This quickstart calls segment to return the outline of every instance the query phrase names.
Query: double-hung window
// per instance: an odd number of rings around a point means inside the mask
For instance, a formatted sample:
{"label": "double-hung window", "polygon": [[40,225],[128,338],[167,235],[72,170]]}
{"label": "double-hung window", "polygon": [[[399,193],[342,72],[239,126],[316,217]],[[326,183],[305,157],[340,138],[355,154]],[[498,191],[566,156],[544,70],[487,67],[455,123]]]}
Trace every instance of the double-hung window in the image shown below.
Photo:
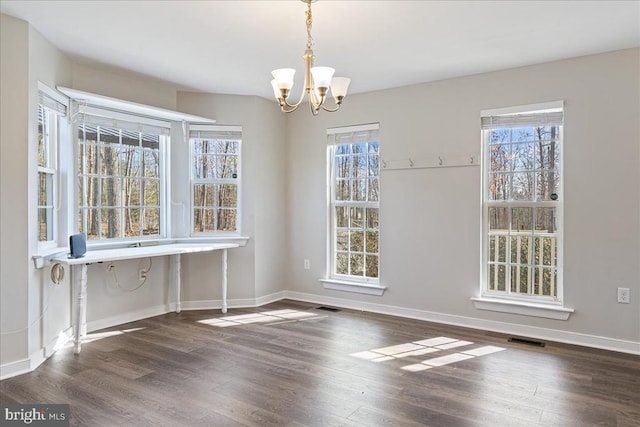
{"label": "double-hung window", "polygon": [[240,160],[242,133],[242,127],[235,126],[191,125],[189,133],[191,156],[191,233],[195,235],[204,235],[235,234],[240,233],[239,221],[240,195]]}
{"label": "double-hung window", "polygon": [[490,111],[482,113],[483,166],[483,266],[482,279],[484,296],[534,300],[539,302],[558,303],[562,301],[562,159],[563,107],[561,102]]}
{"label": "double-hung window", "polygon": [[167,218],[165,188],[165,154],[170,132],[170,123],[138,116],[87,107],[86,112],[78,114],[77,125],[78,159],[78,229],[92,240],[157,238],[166,236],[165,225]]}
{"label": "double-hung window", "polygon": [[380,146],[378,124],[373,124],[343,128],[328,129],[329,191],[329,269],[328,278],[377,284],[379,280],[379,182],[380,178],[379,153]]}
{"label": "double-hung window", "polygon": [[59,169],[58,164],[58,150],[60,135],[60,128],[67,113],[66,104],[62,102],[62,97],[56,95],[52,90],[43,87],[39,93],[38,116],[38,162],[37,166],[38,176],[38,199],[37,210],[38,214],[37,229],[38,241],[40,245],[55,245],[57,240],[57,211],[59,207],[57,201],[59,197],[58,192]]}

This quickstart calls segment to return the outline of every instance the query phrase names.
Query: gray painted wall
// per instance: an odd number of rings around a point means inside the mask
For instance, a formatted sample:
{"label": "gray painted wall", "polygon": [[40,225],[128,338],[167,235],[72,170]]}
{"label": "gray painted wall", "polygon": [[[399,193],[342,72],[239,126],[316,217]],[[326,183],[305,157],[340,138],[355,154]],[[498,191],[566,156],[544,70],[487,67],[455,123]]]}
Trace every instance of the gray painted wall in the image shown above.
{"label": "gray painted wall", "polygon": [[[531,326],[640,343],[640,119],[640,50],[632,49],[347,97],[342,111],[313,118],[307,111],[296,112],[288,124],[288,196],[289,254],[288,289],[301,293],[448,314],[472,323],[477,319]],[[555,100],[565,100],[564,154],[565,244],[564,295],[566,305],[576,310],[568,321],[563,321],[476,310],[468,298],[479,295],[480,255],[480,167],[381,171],[381,281],[389,290],[381,297],[325,290],[317,280],[325,275],[325,236],[326,128],[380,121],[381,157],[388,160],[429,159],[480,152],[480,110],[537,103]],[[630,287],[633,304],[616,304],[616,287]],[[303,258],[310,258],[312,270],[303,271]]]}
{"label": "gray painted wall", "polygon": [[[489,320],[636,342],[640,342],[640,81],[640,49],[634,49],[353,96],[349,96],[341,112],[312,118],[306,109],[285,117],[272,102],[255,97],[190,93],[170,84],[121,70],[103,69],[70,61],[23,21],[1,15],[1,117],[0,164],[1,330],[20,332],[1,335],[0,363],[3,367],[48,356],[41,350],[70,325],[68,280],[56,288],[50,283],[48,269],[35,270],[30,259],[36,248],[35,176],[35,127],[38,79],[51,87],[59,85],[214,118],[221,124],[243,125],[243,235],[251,237],[246,247],[229,252],[229,298],[251,301],[289,290],[315,296],[423,310],[478,321]],[[383,172],[381,215],[381,276],[388,290],[381,298],[324,290],[317,279],[324,277],[326,221],[326,128],[380,121],[383,159],[479,153],[479,111],[484,109],[556,100],[565,100],[565,302],[577,311],[567,322],[474,310],[469,298],[478,294],[480,243],[480,170],[476,167]],[[166,310],[168,271],[166,259],[155,258],[148,284],[133,294],[119,290],[102,265],[89,267],[89,324],[115,324],[129,318]],[[196,302],[220,299],[220,255],[191,254],[184,259],[183,300]],[[118,275],[125,286],[135,284],[139,261],[117,262]],[[184,147],[172,147],[173,174],[187,174],[188,157]],[[172,202],[179,205],[189,193],[186,179],[172,181]],[[622,306],[614,301],[617,286],[631,287],[632,304]],[[184,217],[174,210],[174,229],[184,236]],[[311,259],[311,270],[303,270],[304,258]]]}

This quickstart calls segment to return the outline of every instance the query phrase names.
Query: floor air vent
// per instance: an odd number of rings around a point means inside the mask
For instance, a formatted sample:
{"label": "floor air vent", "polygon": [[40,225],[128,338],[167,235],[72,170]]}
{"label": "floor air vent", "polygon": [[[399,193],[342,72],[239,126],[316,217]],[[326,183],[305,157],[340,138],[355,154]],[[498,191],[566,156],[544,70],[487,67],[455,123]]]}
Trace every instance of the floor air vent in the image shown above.
{"label": "floor air vent", "polygon": [[317,307],[318,310],[321,310],[333,312],[337,312],[341,311],[340,309],[331,307],[323,306]]}
{"label": "floor air vent", "polygon": [[507,341],[518,344],[523,344],[538,347],[545,347],[545,343],[540,341],[526,339],[510,337]]}

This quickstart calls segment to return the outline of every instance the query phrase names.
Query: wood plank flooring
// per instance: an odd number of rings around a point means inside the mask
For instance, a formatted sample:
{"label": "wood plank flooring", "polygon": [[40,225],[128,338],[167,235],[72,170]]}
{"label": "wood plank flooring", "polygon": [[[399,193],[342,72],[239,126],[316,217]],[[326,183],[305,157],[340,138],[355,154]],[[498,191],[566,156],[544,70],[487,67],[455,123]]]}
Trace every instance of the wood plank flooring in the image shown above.
{"label": "wood plank flooring", "polygon": [[0,382],[1,403],[70,403],[72,425],[99,426],[442,426],[640,426],[640,357],[549,342],[542,348],[508,342],[506,335],[350,310],[334,312],[318,309],[318,305],[287,300],[254,309],[232,309],[224,317],[218,310],[172,313],[88,334],[80,355],[74,355],[70,346],[59,351],[34,372]]}

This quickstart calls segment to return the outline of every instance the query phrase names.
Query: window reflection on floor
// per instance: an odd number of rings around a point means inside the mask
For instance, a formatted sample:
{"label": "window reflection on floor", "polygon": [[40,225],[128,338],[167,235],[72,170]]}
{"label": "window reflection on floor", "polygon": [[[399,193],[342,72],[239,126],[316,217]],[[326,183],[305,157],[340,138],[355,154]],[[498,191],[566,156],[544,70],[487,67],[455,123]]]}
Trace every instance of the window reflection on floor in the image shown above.
{"label": "window reflection on floor", "polygon": [[305,320],[314,319],[321,319],[328,316],[320,316],[312,312],[287,309],[277,310],[239,315],[227,316],[216,318],[201,320],[197,322],[211,326],[224,327],[235,326],[256,323],[279,323],[285,321]]}
{"label": "window reflection on floor", "polygon": [[[428,339],[386,347],[368,350],[351,354],[350,356],[361,359],[377,363],[412,356],[419,356],[438,352],[442,350],[448,350],[471,346],[473,342],[446,337],[436,337]],[[401,369],[412,372],[420,371],[457,362],[464,360],[486,355],[505,350],[505,348],[489,345],[470,349],[462,349],[458,352],[445,355],[424,360],[419,363],[402,366]]]}

